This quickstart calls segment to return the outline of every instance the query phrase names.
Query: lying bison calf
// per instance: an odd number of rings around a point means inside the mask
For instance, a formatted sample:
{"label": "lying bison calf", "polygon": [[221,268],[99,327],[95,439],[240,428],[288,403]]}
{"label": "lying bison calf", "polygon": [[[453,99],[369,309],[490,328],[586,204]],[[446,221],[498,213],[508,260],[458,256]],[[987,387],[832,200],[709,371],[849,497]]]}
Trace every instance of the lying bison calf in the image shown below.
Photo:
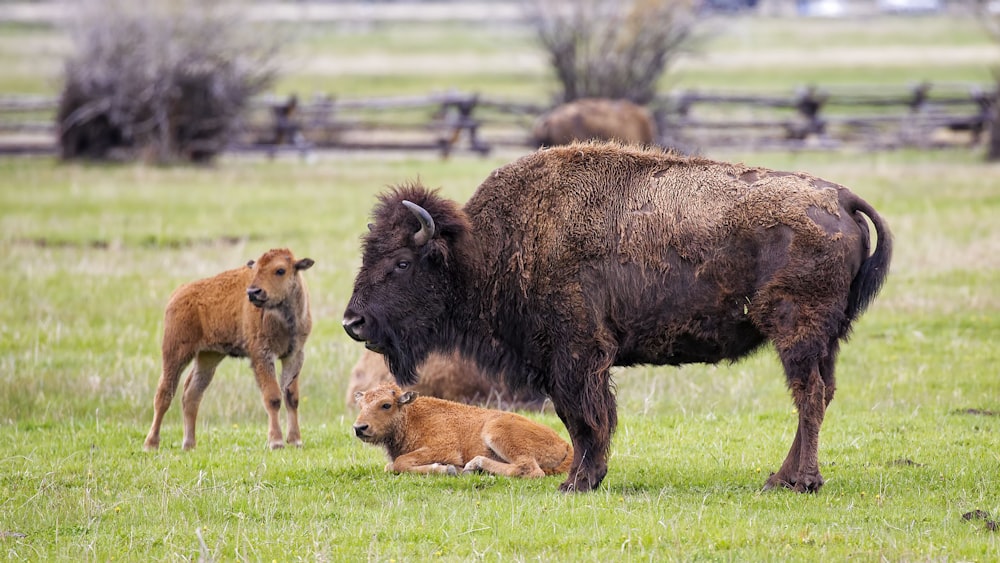
{"label": "lying bison calf", "polygon": [[535,478],[567,472],[573,459],[573,448],[551,429],[517,414],[471,406],[430,397],[418,397],[414,391],[405,392],[394,383],[384,383],[366,392],[358,392],[356,399],[361,411],[353,427],[358,438],[367,443],[384,446],[391,461],[386,467],[386,471],[457,474],[459,466],[464,472],[481,471],[515,477]]}
{"label": "lying bison calf", "polygon": [[[311,330],[308,291],[299,273],[315,263],[308,257],[297,261],[288,249],[269,250],[246,266],[181,286],[171,296],[165,312],[162,352],[163,370],[155,397],[153,423],[144,444],[147,450],[158,449],[160,426],[175,393],[181,373],[192,360],[196,363],[185,381],[183,398],[184,432],[183,448],[188,451],[196,446],[195,427],[198,407],[219,363],[227,356],[249,357],[269,418],[269,444],[272,449],[284,447],[278,413],[284,395],[289,429],[286,441],[295,445],[302,445],[297,414],[298,401],[298,377],[304,361],[303,347]],[[279,390],[274,362],[277,357],[283,362]]]}

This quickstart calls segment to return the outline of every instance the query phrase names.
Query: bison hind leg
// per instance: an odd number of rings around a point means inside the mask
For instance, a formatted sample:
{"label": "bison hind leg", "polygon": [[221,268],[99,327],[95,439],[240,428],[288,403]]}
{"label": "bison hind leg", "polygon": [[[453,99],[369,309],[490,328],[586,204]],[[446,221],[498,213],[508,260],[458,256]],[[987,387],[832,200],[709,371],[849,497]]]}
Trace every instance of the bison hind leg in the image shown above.
{"label": "bison hind leg", "polygon": [[181,374],[195,356],[196,350],[190,346],[175,346],[165,337],[162,355],[162,371],[154,398],[154,417],[148,434],[144,443],[144,450],[153,451],[158,449],[160,442],[160,430],[163,419],[171,404],[179,383]]}
{"label": "bison hind leg", "polygon": [[818,453],[819,434],[827,406],[832,400],[835,389],[834,368],[838,345],[838,338],[834,337],[820,345],[799,344],[783,350],[779,349],[779,355],[783,364],[798,416],[798,427],[789,452],[779,471],[771,475],[765,485],[765,490],[778,487],[789,488],[798,492],[816,492],[823,486],[824,480],[819,470]]}

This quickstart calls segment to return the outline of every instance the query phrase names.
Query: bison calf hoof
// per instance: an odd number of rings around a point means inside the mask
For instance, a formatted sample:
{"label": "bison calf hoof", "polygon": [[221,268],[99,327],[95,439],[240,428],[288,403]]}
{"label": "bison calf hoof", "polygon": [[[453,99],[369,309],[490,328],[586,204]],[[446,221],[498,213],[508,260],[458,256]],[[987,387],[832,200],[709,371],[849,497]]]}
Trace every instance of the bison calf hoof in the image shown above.
{"label": "bison calf hoof", "polygon": [[284,441],[280,440],[278,441],[273,441],[269,443],[269,448],[272,450],[284,449],[285,445]]}
{"label": "bison calf hoof", "polygon": [[483,460],[482,456],[476,456],[465,465],[462,472],[465,473],[471,473],[481,471],[483,467]]}
{"label": "bison calf hoof", "polygon": [[457,476],[459,473],[457,467],[451,464],[447,465],[446,470],[447,475],[453,476]]}
{"label": "bison calf hoof", "polygon": [[144,450],[148,452],[152,452],[157,451],[159,447],[159,443],[157,442],[146,442],[144,445]]}

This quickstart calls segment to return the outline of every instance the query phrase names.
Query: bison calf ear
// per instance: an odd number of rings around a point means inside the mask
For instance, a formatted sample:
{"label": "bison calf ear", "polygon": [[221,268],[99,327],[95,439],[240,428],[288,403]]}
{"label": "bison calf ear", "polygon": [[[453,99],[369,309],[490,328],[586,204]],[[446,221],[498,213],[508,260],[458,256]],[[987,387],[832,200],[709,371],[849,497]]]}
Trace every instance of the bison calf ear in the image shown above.
{"label": "bison calf ear", "polygon": [[308,269],[314,265],[314,260],[307,258],[303,258],[295,263],[295,269],[299,271]]}
{"label": "bison calf ear", "polygon": [[404,393],[403,393],[397,401],[398,405],[402,405],[410,403],[418,396],[418,393],[413,391],[409,391]]}
{"label": "bison calf ear", "polygon": [[247,267],[249,268],[253,268],[255,261],[253,260],[249,260],[246,264]]}
{"label": "bison calf ear", "polygon": [[364,393],[360,391],[354,393],[354,399],[356,403],[360,403],[360,402],[363,397]]}

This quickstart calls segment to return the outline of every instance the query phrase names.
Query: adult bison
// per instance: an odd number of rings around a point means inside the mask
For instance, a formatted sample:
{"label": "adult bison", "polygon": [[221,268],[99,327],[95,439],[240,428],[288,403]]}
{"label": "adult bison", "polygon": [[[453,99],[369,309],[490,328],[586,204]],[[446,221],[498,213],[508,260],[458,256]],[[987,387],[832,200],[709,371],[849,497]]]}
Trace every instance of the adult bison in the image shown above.
{"label": "adult bison", "polygon": [[566,103],[555,108],[538,119],[533,129],[533,137],[537,146],[547,146],[566,145],[574,141],[601,140],[616,140],[628,143],[650,144],[656,142],[658,135],[656,123],[651,113],[645,108],[627,100],[620,100],[600,98],[585,98]]}
{"label": "adult bison", "polygon": [[[786,460],[765,484],[815,492],[823,483],[817,455],[819,429],[835,390],[834,367],[839,344],[883,284],[892,254],[889,228],[871,206],[844,187],[811,176],[673,155],[662,150],[597,143],[540,150],[493,171],[463,208],[416,183],[399,186],[380,196],[369,233],[363,238],[363,261],[342,323],[349,335],[387,356],[392,371],[402,384],[413,383],[416,367],[430,352],[459,349],[491,373],[502,373],[511,387],[527,386],[545,390],[573,440],[574,461],[561,490],[586,491],[597,487],[607,472],[607,455],[618,414],[609,371],[613,365],[707,363],[739,359],[771,340],[780,357],[798,414],[798,429]],[[876,250],[870,254],[871,237],[865,215],[877,234]]]}

